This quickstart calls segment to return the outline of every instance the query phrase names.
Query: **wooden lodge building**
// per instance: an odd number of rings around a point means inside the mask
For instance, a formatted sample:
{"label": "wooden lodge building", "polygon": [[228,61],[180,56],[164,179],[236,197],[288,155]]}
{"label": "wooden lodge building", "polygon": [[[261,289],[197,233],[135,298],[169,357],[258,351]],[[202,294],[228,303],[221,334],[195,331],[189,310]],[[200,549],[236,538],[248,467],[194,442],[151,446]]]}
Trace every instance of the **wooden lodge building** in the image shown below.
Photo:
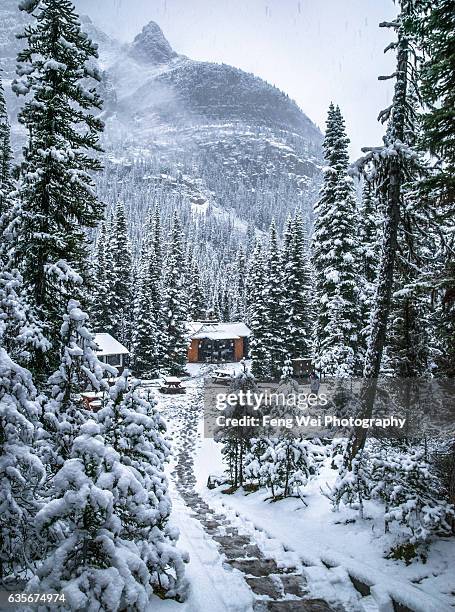
{"label": "wooden lodge building", "polygon": [[248,339],[250,335],[250,329],[243,323],[239,322],[235,323],[209,322],[196,321],[189,323],[189,328],[190,344],[188,350],[188,362],[192,363],[201,362],[217,363],[226,362],[237,362],[248,356]]}
{"label": "wooden lodge building", "polygon": [[127,360],[130,354],[127,348],[124,346],[112,336],[108,333],[97,333],[95,336],[95,342],[97,345],[99,350],[95,351],[97,356],[101,362],[106,363],[117,368],[121,374],[127,362]]}

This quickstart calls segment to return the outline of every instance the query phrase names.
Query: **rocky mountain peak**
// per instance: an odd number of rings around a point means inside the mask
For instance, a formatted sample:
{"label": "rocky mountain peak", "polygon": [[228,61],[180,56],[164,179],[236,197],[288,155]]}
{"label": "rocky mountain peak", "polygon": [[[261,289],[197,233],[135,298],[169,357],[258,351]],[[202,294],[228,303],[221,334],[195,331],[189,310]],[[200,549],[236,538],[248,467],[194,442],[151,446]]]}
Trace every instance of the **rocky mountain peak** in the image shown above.
{"label": "rocky mountain peak", "polygon": [[131,46],[130,55],[135,59],[141,62],[146,63],[160,64],[168,62],[177,55],[165,37],[157,22],[151,21],[143,28],[141,33],[136,36]]}

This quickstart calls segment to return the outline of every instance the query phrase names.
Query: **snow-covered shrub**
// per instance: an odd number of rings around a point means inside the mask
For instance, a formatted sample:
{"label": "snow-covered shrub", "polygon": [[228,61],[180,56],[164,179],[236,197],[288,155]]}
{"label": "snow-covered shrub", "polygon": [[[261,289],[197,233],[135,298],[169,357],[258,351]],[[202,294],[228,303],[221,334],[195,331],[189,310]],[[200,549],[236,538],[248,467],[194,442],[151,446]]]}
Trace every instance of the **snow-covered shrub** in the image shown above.
{"label": "snow-covered shrub", "polygon": [[245,473],[247,477],[257,479],[260,486],[264,486],[270,489],[274,500],[292,496],[302,498],[302,488],[318,473],[321,455],[317,452],[316,445],[311,441],[288,436],[271,438],[256,438],[251,441],[251,449],[246,458]]}
{"label": "snow-covered shrub", "polygon": [[269,468],[268,464],[270,455],[269,455],[268,451],[273,442],[270,439],[265,437],[260,437],[251,439],[251,445],[249,451],[245,457],[245,474],[246,478],[257,482],[259,486],[264,487],[269,485]]}
{"label": "snow-covered shrub", "polygon": [[[298,497],[302,497],[301,492],[302,488],[316,475],[319,470],[319,463],[314,452],[314,445],[311,441],[290,436],[286,436],[278,440],[278,442],[275,446],[276,467],[274,468],[276,475],[275,479],[280,491],[279,496],[284,497],[293,496]],[[278,494],[275,488],[275,497]]]}
{"label": "snow-covered shrub", "polygon": [[331,501],[336,511],[342,503],[359,509],[361,518],[363,517],[364,501],[368,499],[378,499],[384,506],[384,528],[387,533],[392,523],[399,524],[398,543],[392,547],[391,554],[397,558],[403,558],[408,562],[411,557],[416,555],[418,546],[427,542],[435,535],[451,533],[451,521],[455,515],[455,509],[444,498],[441,482],[430,466],[422,450],[410,447],[387,444],[378,445],[370,442],[352,461],[352,467],[348,468],[345,461],[341,466],[338,477],[333,487],[329,487],[323,492]]}
{"label": "snow-covered shrub", "polygon": [[110,391],[110,399],[106,407],[97,414],[107,441],[119,455],[120,468],[104,474],[100,481],[114,491],[114,511],[120,520],[119,535],[123,540],[133,543],[148,571],[148,582],[154,590],[169,597],[184,598],[186,587],[184,576],[184,562],[188,558],[175,547],[179,532],[169,527],[168,521],[171,510],[167,479],[164,473],[164,465],[170,452],[170,445],[164,437],[166,425],[155,407],[155,403],[140,397],[138,388],[139,381],[129,379],[129,372],[125,370]]}
{"label": "snow-covered shrub", "polygon": [[388,454],[385,458],[373,458],[373,464],[376,474],[376,479],[387,485],[381,487],[376,485],[374,493],[384,499],[386,504],[385,523],[386,527],[393,522],[398,522],[404,529],[404,537],[410,544],[418,544],[426,542],[434,535],[451,533],[450,519],[454,516],[454,508],[444,500],[441,494],[441,485],[424,456],[423,451],[410,449],[406,452],[396,451]]}
{"label": "snow-covered shrub", "polygon": [[[243,485],[246,478],[245,468],[246,462],[246,458],[250,451],[251,441],[253,437],[253,428],[237,426],[238,427],[231,426],[229,427],[221,427],[215,431],[214,439],[218,442],[222,442],[222,451],[223,459],[228,467],[227,469],[232,487],[236,488]],[[234,393],[240,391],[247,393],[248,391],[257,392],[258,389],[253,375],[245,369],[237,375],[232,382],[229,388],[229,393]],[[244,416],[253,416],[253,409],[248,405],[243,406],[238,403],[233,406],[229,404],[225,409],[224,414],[230,418],[240,418]]]}
{"label": "snow-covered shrub", "polygon": [[78,302],[74,300],[69,300],[61,329],[61,351],[59,368],[48,378],[49,398],[44,407],[43,425],[48,435],[42,445],[44,459],[50,472],[55,472],[70,455],[73,441],[78,434],[78,430],[87,418],[80,401],[80,393],[84,391],[107,391],[108,385],[102,376],[116,374],[117,370],[111,366],[100,362],[96,354],[97,347],[93,334],[89,328],[88,315],[82,311]]}
{"label": "snow-covered shrub", "polygon": [[45,478],[45,469],[34,450],[34,444],[37,437],[40,406],[30,372],[13,362],[4,348],[0,346],[0,544],[0,580],[4,580],[9,576],[16,577],[26,568],[28,561],[33,561],[36,541],[33,535],[34,516],[39,509],[39,489]]}
{"label": "snow-covered shrub", "polygon": [[352,464],[349,468],[344,461],[341,465],[337,479],[332,487],[328,485],[322,492],[325,496],[329,498],[335,511],[339,510],[340,504],[342,503],[351,507],[359,510],[359,514],[363,519],[364,507],[364,501],[370,498],[371,490],[372,485],[368,451],[364,449],[352,460]]}
{"label": "snow-covered shrub", "polygon": [[[115,514],[114,501],[123,468],[119,461],[119,455],[111,448],[106,446],[98,424],[91,419],[81,426],[79,436],[74,439],[70,457],[52,479],[52,498],[36,515],[36,529],[38,536],[49,544],[50,551],[38,567],[27,588],[29,592],[58,592],[65,596],[65,604],[59,609],[66,610],[94,609],[113,612],[119,609],[143,610],[151,594],[147,569],[134,543],[124,541],[120,536],[121,526],[120,517]],[[130,473],[123,473],[124,478],[129,479]]]}
{"label": "snow-covered shrub", "polygon": [[0,273],[0,333],[2,344],[12,359],[20,365],[32,366],[31,359],[34,351],[46,352],[50,346],[49,342],[44,337],[41,324],[37,321],[23,296],[23,280],[19,273],[15,270],[2,269]]}
{"label": "snow-covered shrub", "polygon": [[340,471],[344,461],[349,442],[347,438],[334,438],[332,441],[328,450],[328,453],[331,459],[331,467],[332,469]]}

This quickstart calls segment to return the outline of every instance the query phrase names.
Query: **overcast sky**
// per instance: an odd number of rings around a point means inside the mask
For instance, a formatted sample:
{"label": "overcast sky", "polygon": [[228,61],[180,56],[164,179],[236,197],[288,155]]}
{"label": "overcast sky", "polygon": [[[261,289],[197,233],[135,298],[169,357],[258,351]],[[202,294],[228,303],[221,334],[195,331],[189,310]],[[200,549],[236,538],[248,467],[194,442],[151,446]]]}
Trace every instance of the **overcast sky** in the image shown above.
{"label": "overcast sky", "polygon": [[393,53],[384,54],[383,49],[391,41],[392,31],[377,27],[380,21],[389,20],[396,15],[396,8],[392,0],[75,0],[80,13],[89,14],[96,24],[123,41],[131,41],[149,20],[156,21],[175,50],[194,59],[227,63],[260,76],[289,94],[318,126],[324,131],[327,108],[331,100],[339,104],[345,118],[351,142],[351,156],[359,155],[361,146],[379,144],[384,130],[376,121],[377,113],[390,103],[392,81],[378,82],[377,75],[393,72]]}

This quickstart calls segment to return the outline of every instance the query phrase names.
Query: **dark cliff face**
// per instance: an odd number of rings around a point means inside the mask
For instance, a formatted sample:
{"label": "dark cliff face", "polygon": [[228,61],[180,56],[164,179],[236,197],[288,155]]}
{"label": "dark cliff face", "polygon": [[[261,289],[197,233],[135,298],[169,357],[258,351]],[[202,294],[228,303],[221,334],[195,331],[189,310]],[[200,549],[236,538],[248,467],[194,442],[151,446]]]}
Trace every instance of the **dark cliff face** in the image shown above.
{"label": "dark cliff face", "polygon": [[[108,74],[120,91],[118,97],[125,102],[120,105],[120,111],[127,111],[141,118],[144,114],[156,115],[164,122],[176,125],[212,122],[239,122],[257,126],[290,131],[318,145],[321,141],[321,133],[295,103],[284,93],[257,77],[229,65],[195,61],[178,54],[172,48],[158,25],[150,21],[135,38],[125,57],[121,57]],[[139,77],[134,80],[133,72]]]}
{"label": "dark cliff face", "polygon": [[214,121],[239,121],[249,124],[293,131],[315,142],[320,140],[320,132],[291,99],[279,90],[253,75],[228,65],[205,62],[193,62],[189,61],[173,70],[156,77],[157,82],[170,84],[187,109],[198,115]]}

